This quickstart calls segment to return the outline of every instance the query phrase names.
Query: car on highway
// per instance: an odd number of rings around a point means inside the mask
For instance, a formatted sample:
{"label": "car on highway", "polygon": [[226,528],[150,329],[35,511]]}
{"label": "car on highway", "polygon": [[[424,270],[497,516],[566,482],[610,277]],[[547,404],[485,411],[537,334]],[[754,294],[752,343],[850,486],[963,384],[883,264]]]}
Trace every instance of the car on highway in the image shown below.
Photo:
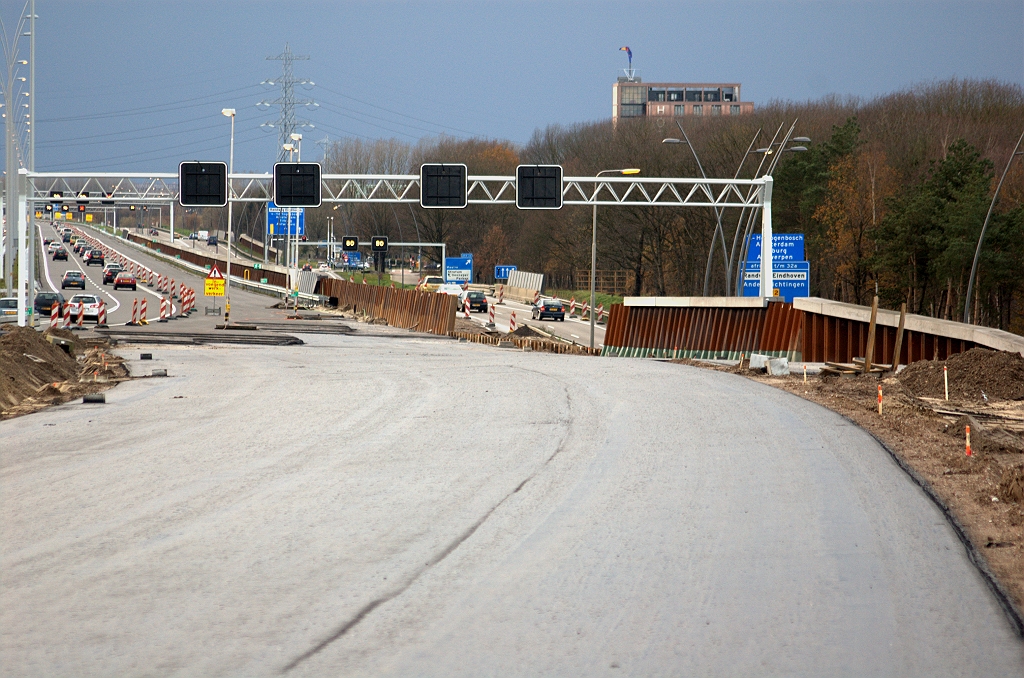
{"label": "car on highway", "polygon": [[441,294],[447,294],[453,296],[457,299],[462,292],[462,288],[460,285],[452,283],[446,283],[441,285],[436,289],[436,293]]}
{"label": "car on highway", "polygon": [[113,289],[116,290],[122,287],[129,288],[134,291],[137,289],[137,278],[129,272],[122,270],[117,273],[113,281]]}
{"label": "car on highway", "polygon": [[65,302],[64,296],[59,293],[53,292],[43,292],[36,295],[34,302],[34,306],[36,313],[40,316],[49,316],[56,305],[59,316],[62,313]]}
{"label": "car on highway", "polygon": [[0,299],[0,317],[11,317],[17,315],[18,301],[17,297],[5,297]]}
{"label": "car on highway", "polygon": [[431,292],[436,291],[439,286],[444,284],[444,279],[440,276],[425,276],[420,281],[421,290]]}
{"label": "car on highway", "polygon": [[83,257],[88,247],[88,246],[84,240],[77,240],[73,248],[73,252]]}
{"label": "car on highway", "polygon": [[80,312],[83,314],[83,321],[90,318],[98,323],[100,304],[99,300],[95,295],[79,294],[75,294],[67,303],[71,318],[76,320]]}
{"label": "car on highway", "polygon": [[51,241],[47,246],[47,253],[51,254],[62,247],[60,243],[55,241]]}
{"label": "car on highway", "polygon": [[325,273],[329,273],[331,270],[331,266],[327,263],[320,263],[319,268],[318,266],[318,271]]}
{"label": "car on highway", "polygon": [[104,253],[99,249],[93,249],[88,251],[85,258],[85,263],[87,266],[96,264],[103,266],[105,262],[104,257]]}
{"label": "car on highway", "polygon": [[62,235],[62,241],[66,243],[69,243],[71,238],[71,234],[68,232],[64,232]]}
{"label": "car on highway", "polygon": [[78,287],[84,290],[85,288],[85,277],[83,272],[78,270],[68,270],[63,276],[61,280],[61,289],[65,289],[69,287]]}
{"label": "car on highway", "polygon": [[60,247],[53,251],[52,258],[53,261],[61,260],[66,261],[68,260],[68,251],[64,247]]}
{"label": "car on highway", "polygon": [[107,263],[103,270],[102,277],[102,284],[109,284],[113,282],[118,273],[123,270],[123,266],[117,262]]}
{"label": "car on highway", "polygon": [[466,300],[469,299],[470,311],[476,311],[486,313],[488,309],[488,302],[484,293],[480,291],[468,290],[460,293],[459,298],[460,309],[464,308]]}
{"label": "car on highway", "polygon": [[207,245],[210,246],[216,246],[218,245],[218,241],[217,236],[209,236],[207,239]]}
{"label": "car on highway", "polygon": [[542,320],[546,317],[560,321],[564,321],[565,311],[564,303],[557,299],[543,299],[532,307],[532,319]]}

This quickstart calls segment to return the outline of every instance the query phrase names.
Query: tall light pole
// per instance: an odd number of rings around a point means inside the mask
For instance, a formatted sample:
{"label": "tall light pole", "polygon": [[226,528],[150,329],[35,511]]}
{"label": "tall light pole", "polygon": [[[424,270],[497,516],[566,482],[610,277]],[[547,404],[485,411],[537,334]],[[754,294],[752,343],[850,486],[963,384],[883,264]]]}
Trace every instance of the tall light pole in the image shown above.
{"label": "tall light pole", "polygon": [[[299,258],[299,248],[298,217],[300,208],[293,208],[289,211],[295,215],[295,229],[296,231],[294,241],[294,259],[296,271],[299,268],[298,264]],[[296,152],[296,162],[301,163],[301,148],[302,134],[294,132],[289,134],[289,137],[295,146]],[[291,228],[289,224],[289,232]]]}
{"label": "tall light pole", "polygon": [[[595,347],[596,318],[595,314],[596,302],[596,268],[597,252],[596,247],[597,225],[597,197],[602,185],[596,184],[594,194],[592,240],[592,249],[590,279],[590,347],[592,351]],[[600,176],[604,174],[634,175],[640,173],[640,169],[630,168],[628,169],[616,169],[599,171],[595,176]]]}
{"label": "tall light pole", "polygon": [[232,222],[233,213],[232,190],[233,156],[234,130],[236,110],[232,108],[225,108],[220,112],[231,119],[231,127],[229,151],[228,182],[227,180],[228,189],[227,193],[228,205],[227,246],[225,284],[225,325],[229,323],[230,307],[230,293]]}
{"label": "tall light pole", "polygon": [[1024,155],[1024,153],[1018,150],[1024,138],[1023,132],[1009,158],[997,186],[984,221],[982,229],[980,233],[973,262],[965,301],[964,318],[963,323],[971,323],[970,307],[971,298],[981,250],[985,233],[1002,185],[1014,157],[1018,155]]}

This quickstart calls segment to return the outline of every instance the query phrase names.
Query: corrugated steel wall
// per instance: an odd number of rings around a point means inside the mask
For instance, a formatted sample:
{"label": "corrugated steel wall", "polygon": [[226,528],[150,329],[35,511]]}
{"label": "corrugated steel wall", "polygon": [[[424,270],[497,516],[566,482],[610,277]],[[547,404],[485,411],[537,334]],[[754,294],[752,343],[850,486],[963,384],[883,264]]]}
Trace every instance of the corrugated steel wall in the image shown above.
{"label": "corrugated steel wall", "polygon": [[318,293],[332,298],[340,308],[350,307],[356,312],[385,320],[390,326],[446,335],[454,331],[457,300],[456,296],[378,286],[357,284],[342,280],[329,278],[321,278],[317,288]]}
{"label": "corrugated steel wall", "polygon": [[[792,304],[772,302],[764,308],[702,307],[680,307],[612,306],[602,355],[637,357],[738,359],[753,352],[805,362],[852,362],[853,358],[865,356],[869,322],[851,320],[798,310]],[[906,330],[898,362],[904,364],[923,359],[943,359],[974,347],[974,342],[931,334]],[[893,361],[897,328],[877,325],[873,362],[889,364]]]}

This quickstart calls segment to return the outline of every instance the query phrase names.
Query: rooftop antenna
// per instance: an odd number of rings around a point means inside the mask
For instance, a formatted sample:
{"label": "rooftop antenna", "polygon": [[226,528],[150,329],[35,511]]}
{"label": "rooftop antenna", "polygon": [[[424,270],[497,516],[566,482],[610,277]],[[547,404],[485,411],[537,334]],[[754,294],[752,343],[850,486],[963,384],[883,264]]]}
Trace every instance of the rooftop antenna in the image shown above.
{"label": "rooftop antenna", "polygon": [[618,50],[627,52],[628,60],[628,68],[624,70],[626,76],[629,81],[634,81],[635,77],[635,72],[632,66],[632,54],[631,49],[627,46],[623,46]]}

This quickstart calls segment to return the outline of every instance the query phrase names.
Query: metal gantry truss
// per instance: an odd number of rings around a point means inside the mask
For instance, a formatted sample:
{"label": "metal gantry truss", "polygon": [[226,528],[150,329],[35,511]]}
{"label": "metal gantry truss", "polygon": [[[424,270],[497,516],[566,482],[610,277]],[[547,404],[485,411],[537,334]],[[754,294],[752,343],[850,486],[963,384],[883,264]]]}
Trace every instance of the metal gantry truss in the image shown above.
{"label": "metal gantry truss", "polygon": [[[569,206],[629,206],[751,208],[764,206],[763,191],[749,189],[764,187],[765,179],[724,179],[639,177],[633,176],[585,177],[564,177],[562,187],[563,204]],[[77,173],[29,172],[28,202],[53,202],[52,193],[61,193],[63,201],[86,200],[117,205],[171,202],[178,199],[178,174]],[[420,203],[420,175],[324,174],[321,181],[323,203]],[[516,204],[516,176],[469,175],[467,201],[472,205]],[[231,174],[231,202],[267,202],[273,199],[273,174]]]}
{"label": "metal gantry truss", "polygon": [[[562,184],[563,206],[661,207],[762,208],[762,241],[760,282],[761,296],[770,296],[773,290],[771,202],[772,176],[749,179],[673,178],[625,176],[564,177]],[[25,182],[13,193],[18,196],[17,219],[19,260],[28,263],[29,211],[49,202],[74,202],[96,207],[157,204],[173,204],[178,201],[178,175],[174,173],[150,173],[32,172],[21,169],[18,176]],[[323,174],[322,203],[420,203],[420,175]],[[468,176],[468,203],[472,205],[514,205],[516,201],[516,176]],[[270,202],[274,195],[272,174],[230,174],[229,179],[229,201],[234,202]],[[27,265],[19,269],[18,294],[18,323],[24,326],[29,302],[27,294]]]}

